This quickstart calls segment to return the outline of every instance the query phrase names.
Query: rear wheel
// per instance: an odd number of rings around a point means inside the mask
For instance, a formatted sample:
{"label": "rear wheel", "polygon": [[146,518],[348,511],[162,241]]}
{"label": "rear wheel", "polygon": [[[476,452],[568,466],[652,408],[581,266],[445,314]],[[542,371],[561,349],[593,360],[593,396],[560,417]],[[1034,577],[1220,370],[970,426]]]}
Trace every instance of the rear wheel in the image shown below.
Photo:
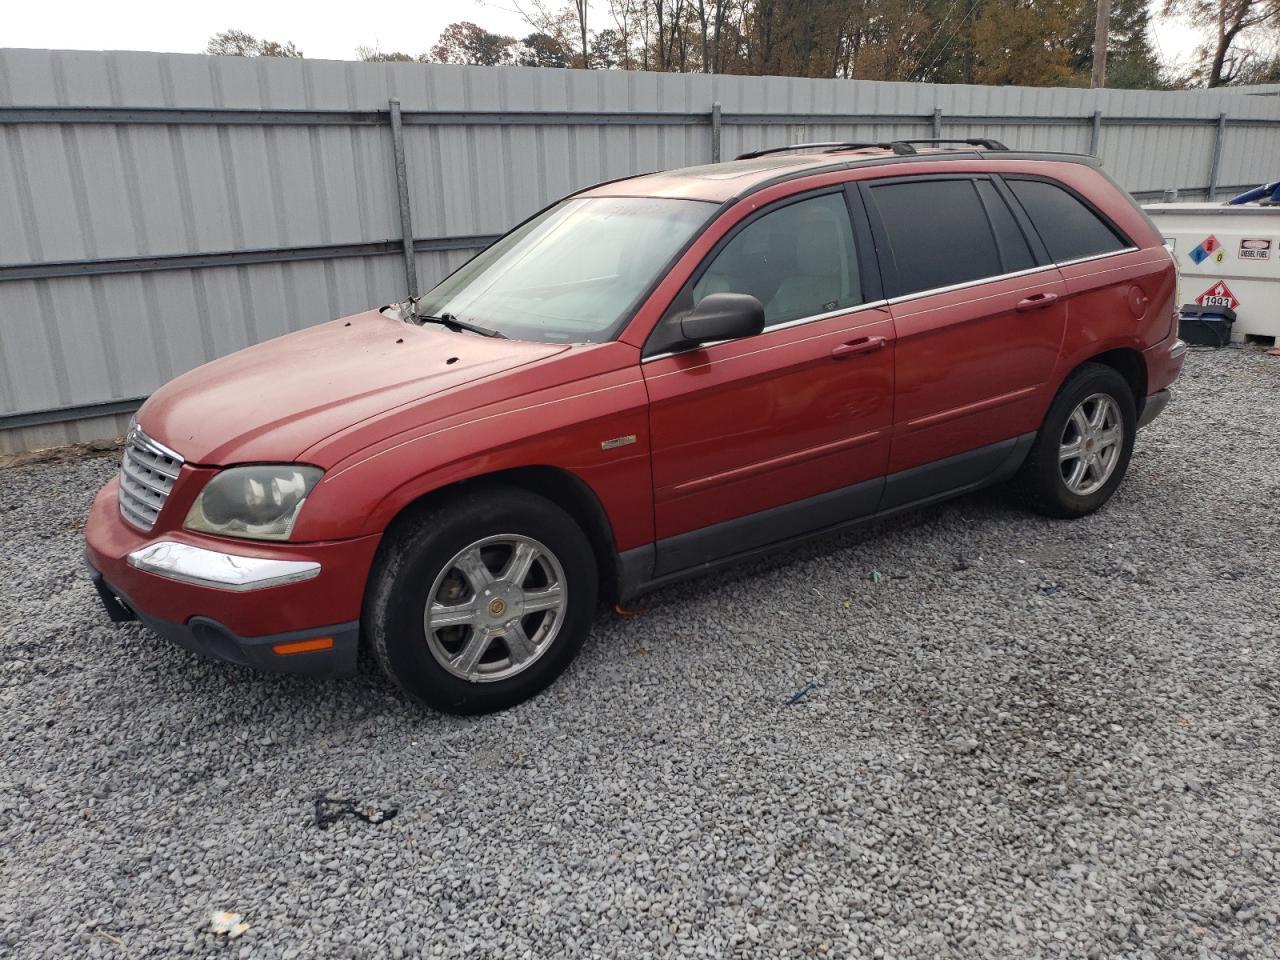
{"label": "rear wheel", "polygon": [[1132,451],[1136,428],[1135,400],[1127,382],[1113,367],[1087,362],[1070,376],[1053,401],[1017,481],[1025,500],[1036,510],[1049,516],[1071,518],[1087,515],[1106,503],[1124,478]]}
{"label": "rear wheel", "polygon": [[433,708],[453,713],[483,713],[503,709],[529,698],[550,684],[570,663],[589,631],[598,586],[595,559],[586,536],[566,512],[543,497],[517,489],[490,488],[449,500],[408,519],[387,536],[370,582],[362,624],[375,656],[385,672],[411,697]]}

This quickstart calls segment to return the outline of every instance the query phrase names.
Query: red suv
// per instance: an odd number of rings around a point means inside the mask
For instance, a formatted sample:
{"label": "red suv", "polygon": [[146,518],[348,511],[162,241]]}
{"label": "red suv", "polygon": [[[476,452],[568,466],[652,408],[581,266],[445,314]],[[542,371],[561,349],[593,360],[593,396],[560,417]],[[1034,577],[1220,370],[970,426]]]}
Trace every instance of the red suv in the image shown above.
{"label": "red suv", "polygon": [[554,680],[581,647],[602,599],[624,601],[656,586],[793,541],[1011,479],[1035,509],[1056,517],[1080,517],[1104,504],[1124,477],[1137,430],[1161,411],[1185,357],[1176,333],[1174,264],[1152,224],[1090,157],[1012,152],[990,141],[822,144],[749,155],[732,162],[635,177],[583,190],[532,217],[418,299],[306,329],[221,359],[176,379],[148,399],[129,434],[120,474],[98,494],[87,523],[88,563],[111,618],[138,619],[181,646],[243,665],[314,674],[351,671],[362,642],[407,694],[442,711],[485,712],[521,701]]}

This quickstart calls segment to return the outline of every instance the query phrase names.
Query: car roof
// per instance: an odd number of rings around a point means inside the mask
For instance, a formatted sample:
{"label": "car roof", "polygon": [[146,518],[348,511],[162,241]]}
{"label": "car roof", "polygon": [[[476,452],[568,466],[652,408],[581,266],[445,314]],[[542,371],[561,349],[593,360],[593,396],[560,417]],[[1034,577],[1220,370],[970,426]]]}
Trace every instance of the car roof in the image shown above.
{"label": "car roof", "polygon": [[1064,161],[1098,165],[1096,158],[1083,155],[1044,152],[992,151],[976,148],[921,147],[906,155],[896,152],[887,145],[790,152],[777,152],[742,159],[644,174],[600,184],[582,191],[578,196],[645,196],[701,200],[720,203],[745,195],[770,184],[822,171],[866,165],[897,164],[954,159],[1031,159]]}

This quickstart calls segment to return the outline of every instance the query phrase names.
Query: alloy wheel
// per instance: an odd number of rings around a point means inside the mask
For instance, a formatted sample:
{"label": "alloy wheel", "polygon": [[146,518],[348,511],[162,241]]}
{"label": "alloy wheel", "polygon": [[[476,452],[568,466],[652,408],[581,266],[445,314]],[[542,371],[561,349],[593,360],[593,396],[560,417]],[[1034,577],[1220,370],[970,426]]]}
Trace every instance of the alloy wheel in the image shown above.
{"label": "alloy wheel", "polygon": [[1082,400],[1068,418],[1059,444],[1059,462],[1062,480],[1069,491],[1078,496],[1089,496],[1105,485],[1114,472],[1122,451],[1124,438],[1123,418],[1118,404],[1110,394],[1095,393]]}
{"label": "alloy wheel", "polygon": [[545,545],[529,537],[504,533],[477,541],[460,550],[439,573],[432,584],[424,614],[425,635],[429,649],[438,663],[453,675],[473,683],[501,681],[529,669],[552,645],[565,618],[567,591],[562,564]]}

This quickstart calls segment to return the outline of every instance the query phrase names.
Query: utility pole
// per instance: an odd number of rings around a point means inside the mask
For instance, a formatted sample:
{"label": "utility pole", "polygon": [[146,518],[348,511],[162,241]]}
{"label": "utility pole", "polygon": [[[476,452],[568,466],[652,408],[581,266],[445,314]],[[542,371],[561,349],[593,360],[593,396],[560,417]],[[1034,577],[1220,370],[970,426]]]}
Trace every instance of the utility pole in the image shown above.
{"label": "utility pole", "polygon": [[1095,25],[1091,86],[1093,88],[1105,88],[1105,82],[1107,50],[1111,9],[1111,0],[1097,0],[1097,15]]}

